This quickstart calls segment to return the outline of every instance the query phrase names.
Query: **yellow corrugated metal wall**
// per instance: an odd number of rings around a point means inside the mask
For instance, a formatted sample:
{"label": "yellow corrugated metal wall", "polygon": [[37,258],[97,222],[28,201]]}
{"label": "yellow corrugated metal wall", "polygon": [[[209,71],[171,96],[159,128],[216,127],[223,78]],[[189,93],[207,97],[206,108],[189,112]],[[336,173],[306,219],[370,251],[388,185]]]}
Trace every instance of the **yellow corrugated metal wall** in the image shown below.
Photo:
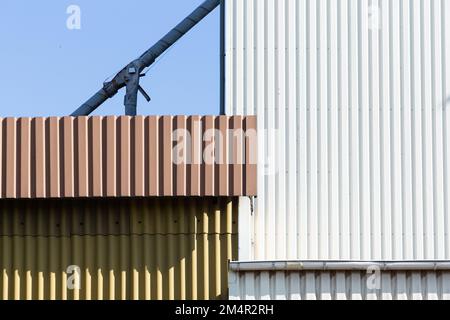
{"label": "yellow corrugated metal wall", "polygon": [[[24,200],[0,200],[0,299],[207,299],[227,299],[227,260],[237,259],[237,201],[232,198],[150,198],[146,199]],[[80,267],[80,288],[69,289],[68,285],[73,284],[74,274],[70,266]]]}

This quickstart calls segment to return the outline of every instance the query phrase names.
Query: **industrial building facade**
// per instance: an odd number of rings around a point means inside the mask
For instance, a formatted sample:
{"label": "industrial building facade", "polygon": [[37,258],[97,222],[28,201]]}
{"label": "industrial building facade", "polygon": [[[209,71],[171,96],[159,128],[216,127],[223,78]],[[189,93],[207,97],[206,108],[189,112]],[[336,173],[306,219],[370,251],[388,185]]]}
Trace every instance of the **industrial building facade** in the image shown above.
{"label": "industrial building facade", "polygon": [[[375,292],[377,298],[448,298],[449,288],[448,274],[427,269],[420,270],[421,261],[450,260],[450,157],[450,114],[448,110],[450,95],[450,4],[444,0],[416,0],[225,0],[225,80],[226,114],[231,115],[256,115],[258,123],[258,196],[254,204],[254,212],[239,212],[240,241],[239,256],[240,261],[255,261],[246,270],[234,269],[230,287],[235,287],[234,298],[258,297],[283,298],[299,297],[306,278],[308,288],[314,287],[312,298],[336,298],[331,289],[344,292],[347,300],[359,295],[367,277],[351,270],[362,261],[406,261],[410,262],[403,271],[387,271],[386,277],[394,280],[383,283]],[[341,262],[338,273],[317,270],[313,273],[266,268],[269,263],[294,261],[297,266],[312,260]],[[276,294],[254,294],[261,288],[276,288]],[[261,273],[259,260],[269,261]],[[290,279],[296,279],[290,290],[287,286]],[[425,294],[405,294],[408,292],[429,292]],[[382,295],[384,291],[392,291],[390,295]]]}
{"label": "industrial building facade", "polygon": [[0,299],[10,300],[31,299],[41,300],[64,299],[100,300],[151,299],[228,299],[228,262],[237,259],[239,196],[256,196],[256,164],[251,159],[256,123],[255,117],[218,117],[183,116],[125,117],[10,118],[0,119],[1,188],[0,213]]}
{"label": "industrial building facade", "polygon": [[450,112],[450,3],[440,0],[223,0],[223,105],[227,116],[10,118],[0,120],[0,299],[408,299],[413,300],[450,299]]}

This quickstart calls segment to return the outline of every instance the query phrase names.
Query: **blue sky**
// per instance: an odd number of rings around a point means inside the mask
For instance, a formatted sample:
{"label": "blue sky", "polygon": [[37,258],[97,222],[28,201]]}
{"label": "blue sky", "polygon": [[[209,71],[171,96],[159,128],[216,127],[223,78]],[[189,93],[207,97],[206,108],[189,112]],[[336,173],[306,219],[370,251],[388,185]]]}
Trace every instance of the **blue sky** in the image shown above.
{"label": "blue sky", "polygon": [[[0,79],[0,117],[15,116],[67,116],[99,89],[106,78],[113,75],[129,62],[136,58],[198,6],[204,0],[133,0],[123,1],[89,0],[56,1],[2,0],[0,4],[0,64],[2,75]],[[180,41],[155,65],[141,83],[153,99],[149,105],[141,96],[138,105],[138,114],[218,114],[220,106],[220,14],[218,8]],[[121,91],[97,110],[95,115],[120,115],[124,113],[123,102],[124,93]],[[70,5],[78,5],[81,10],[81,30],[70,30],[65,26],[69,15],[65,12]]]}

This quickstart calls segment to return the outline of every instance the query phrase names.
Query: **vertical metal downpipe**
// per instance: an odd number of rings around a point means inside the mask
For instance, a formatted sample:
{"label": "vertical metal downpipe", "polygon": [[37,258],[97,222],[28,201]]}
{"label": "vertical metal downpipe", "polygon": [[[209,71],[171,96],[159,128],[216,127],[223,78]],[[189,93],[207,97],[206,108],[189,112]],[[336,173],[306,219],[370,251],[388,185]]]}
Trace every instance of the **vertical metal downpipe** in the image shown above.
{"label": "vertical metal downpipe", "polygon": [[220,7],[220,115],[225,115],[225,103],[226,94],[225,90],[226,86],[225,87],[226,81],[225,67],[226,59],[226,47],[225,40],[226,42],[225,21],[226,0],[221,0]]}

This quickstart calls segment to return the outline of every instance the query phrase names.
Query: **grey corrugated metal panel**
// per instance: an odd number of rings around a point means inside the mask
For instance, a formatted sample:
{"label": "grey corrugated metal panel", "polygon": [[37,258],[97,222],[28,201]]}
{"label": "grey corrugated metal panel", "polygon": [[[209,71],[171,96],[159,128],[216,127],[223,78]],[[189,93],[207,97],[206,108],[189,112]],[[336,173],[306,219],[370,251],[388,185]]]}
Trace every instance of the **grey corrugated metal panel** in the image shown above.
{"label": "grey corrugated metal panel", "polygon": [[[55,199],[33,200],[0,200],[0,299],[89,299],[98,300],[135,299],[223,299],[227,297],[227,262],[237,258],[237,201],[232,198],[174,198],[121,199],[87,199],[67,200]],[[69,266],[78,266],[80,270],[81,289],[70,290],[66,284],[71,283]]]}
{"label": "grey corrugated metal panel", "polygon": [[284,271],[230,271],[229,277],[230,299],[235,300],[360,300],[450,300],[450,270],[441,271],[419,270],[410,271],[406,270],[388,271],[381,271],[378,275],[372,272],[362,271],[341,270],[333,271],[309,271],[288,270]]}
{"label": "grey corrugated metal panel", "polygon": [[[10,118],[0,119],[0,198],[62,198],[87,197],[191,196],[223,196],[256,195],[256,163],[232,157],[234,150],[256,150],[256,124],[255,117],[197,116],[177,116],[121,117]],[[223,153],[209,152],[221,148]],[[242,134],[234,135],[238,130],[244,130]],[[224,139],[218,139],[219,131]]]}
{"label": "grey corrugated metal panel", "polygon": [[229,115],[257,114],[259,138],[258,195],[251,225],[240,227],[243,233],[253,233],[251,253],[241,259],[450,259],[450,157],[450,113],[448,109],[450,98],[450,4],[444,0],[417,1],[361,0],[226,0],[226,110]]}

